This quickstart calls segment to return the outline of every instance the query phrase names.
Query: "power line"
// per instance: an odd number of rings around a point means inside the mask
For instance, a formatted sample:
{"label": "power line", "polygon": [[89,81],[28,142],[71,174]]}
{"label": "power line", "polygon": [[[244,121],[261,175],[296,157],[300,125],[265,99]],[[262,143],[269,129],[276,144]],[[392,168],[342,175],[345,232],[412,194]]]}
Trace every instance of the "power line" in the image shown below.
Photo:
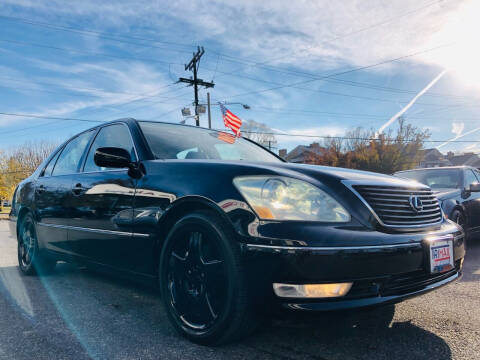
{"label": "power line", "polygon": [[347,74],[362,70],[368,69],[389,63],[408,58],[412,57],[442,48],[450,46],[455,43],[449,43],[424,50],[393,58],[376,63],[359,67],[354,68],[352,69],[334,73],[315,78],[277,86],[269,88],[237,94],[227,97],[228,100],[235,97],[244,96],[261,93],[288,87],[295,87],[295,86],[313,82],[324,79]]}
{"label": "power line", "polygon": [[129,39],[153,42],[156,43],[160,43],[168,45],[173,45],[191,48],[193,45],[177,43],[169,41],[164,41],[134,36],[124,35],[113,35],[102,32],[77,27],[54,25],[50,23],[43,22],[22,18],[10,16],[0,15],[0,18],[8,21],[24,23],[30,25],[47,28],[54,30],[75,33],[84,35],[104,38],[110,40],[129,44],[139,46],[179,52],[191,52],[187,50],[177,50],[166,47],[162,47],[124,40],[122,39]]}
{"label": "power line", "polygon": [[[377,141],[380,139],[376,138],[354,137],[340,136],[327,136],[323,135],[301,134],[296,134],[273,132],[264,132],[246,131],[242,131],[246,133],[282,136],[314,138],[335,139],[354,140]],[[44,116],[42,115],[30,114],[12,113],[0,112],[0,115],[33,118],[50,119],[70,121],[78,121],[100,123],[108,121],[105,121],[76,118],[60,117]],[[458,140],[450,142],[454,143],[475,143],[480,142],[480,140]],[[431,142],[435,143],[448,141],[446,140],[422,140],[425,142]],[[383,138],[383,140],[388,141],[399,141],[401,140],[389,138]],[[180,108],[175,108],[165,113],[160,115],[161,116],[170,113]],[[151,119],[136,119],[142,121],[151,121]],[[225,129],[214,129],[220,131],[225,131]],[[414,141],[406,139],[400,141]]]}
{"label": "power line", "polygon": [[[390,142],[401,142],[399,141],[408,142],[412,142],[417,140],[402,139],[388,138],[381,138],[383,139],[375,138],[357,137],[335,136],[316,135],[304,134],[295,134],[272,132],[265,132],[245,131],[241,131],[244,133],[267,135],[286,136],[295,137],[316,138],[327,139],[350,140],[373,141],[377,141],[382,140]],[[452,143],[456,142],[463,143],[475,143],[480,142],[480,140],[459,140],[455,141],[449,141]],[[427,142],[438,143],[447,141],[449,140],[423,140],[423,142]],[[222,129],[215,129],[219,131],[225,131]]]}
{"label": "power line", "polygon": [[77,118],[61,117],[47,116],[34,114],[16,113],[0,112],[0,115],[8,116],[21,117],[32,118],[47,119],[51,119],[69,121],[75,121],[88,122],[99,123],[104,122],[99,120],[83,119]]}
{"label": "power line", "polygon": [[[138,46],[150,47],[171,50],[171,49],[147,44],[123,40],[122,38],[145,41],[170,45],[175,45],[185,47],[191,47],[191,45],[178,43],[169,41],[165,41],[135,36],[106,34],[103,32],[95,31],[77,27],[54,25],[50,23],[36,21],[34,20],[10,16],[0,15],[0,18],[9,21],[24,23],[30,25],[37,26],[59,31],[63,31],[104,38],[110,40],[122,42]],[[439,0],[436,0],[418,8],[406,12],[358,30],[326,40],[321,43],[328,43],[366,31],[376,27],[381,26],[405,16],[408,16],[440,2]],[[403,93],[416,93],[413,91],[400,89],[380,87],[371,84],[348,82],[338,79],[325,79],[326,81],[335,82],[341,82],[347,85],[374,89],[376,90],[389,91]],[[252,63],[248,66],[259,66],[286,57],[286,54],[280,58],[272,59],[262,62],[255,62],[244,59],[239,62],[238,57],[234,57],[221,53],[216,52],[212,50],[212,52],[218,54],[217,60],[215,68],[217,69],[220,57],[222,57],[227,61],[245,63]],[[315,78],[316,75],[306,72],[291,70],[269,66],[269,67],[261,66],[267,69],[284,73],[295,74]],[[427,96],[442,96],[459,97],[451,95],[435,94],[431,93]],[[186,50],[174,50],[172,51],[189,52]],[[216,69],[213,76],[215,78]],[[228,73],[223,74],[228,76]]]}
{"label": "power line", "polygon": [[[97,31],[94,31],[76,27],[55,25],[48,23],[36,21],[28,19],[9,16],[0,15],[4,20],[18,22],[60,31],[66,31],[80,34],[105,38],[110,40],[117,41],[139,46],[154,47],[156,46],[135,42],[122,40],[122,38],[174,45],[186,47],[190,47],[191,45],[184,44],[167,41],[163,41],[135,36],[119,35],[115,34],[114,36]],[[438,0],[415,9],[408,11],[393,18],[390,18],[361,29],[323,41],[322,42],[328,43],[340,39],[383,25],[392,21],[419,11],[438,3]],[[387,91],[402,93],[416,93],[413,91],[400,89],[381,87],[370,84],[355,82],[348,82],[344,80],[336,79],[323,79],[326,81],[342,83],[346,85],[368,88],[376,90]],[[239,61],[237,57],[232,57],[228,55],[212,51],[218,54],[216,65],[217,70],[220,55],[228,61],[238,62],[242,63],[249,62],[255,66],[259,66],[278,59],[272,59],[260,63],[247,60]],[[296,74],[312,78],[316,78],[314,74],[298,71],[283,69],[277,70],[277,68],[269,66],[268,69],[285,73]],[[446,96],[460,98],[460,97],[451,95],[435,94],[432,93],[427,96]],[[135,59],[152,61],[154,59],[145,59],[135,58]],[[100,54],[98,55],[111,57],[107,54]],[[233,75],[233,73],[222,73],[225,75]],[[331,94],[335,95],[346,96],[343,94]],[[71,50],[63,49],[66,51],[73,51]],[[186,50],[180,52],[187,52]],[[167,49],[162,47],[161,49]]]}
{"label": "power line", "polygon": [[[125,100],[127,101],[117,104],[112,104],[108,106],[104,106],[102,107],[107,107],[107,109],[93,110],[88,111],[83,115],[90,114],[97,114],[105,112],[109,108],[113,106],[124,106],[137,102],[145,100],[147,98],[149,98],[169,93],[175,93],[184,89],[183,87],[172,90],[171,90],[163,92],[159,92],[158,89],[154,92],[151,92],[147,93],[147,96],[133,97]],[[178,84],[174,83],[160,88],[161,89],[171,86],[176,85]],[[155,104],[155,102],[144,106],[145,107]],[[173,98],[167,98],[166,101],[171,99]],[[113,108],[117,111],[119,109]],[[175,96],[173,99],[176,98]]]}
{"label": "power line", "polygon": [[[351,32],[346,34],[336,36],[330,39],[324,40],[319,43],[329,43],[375,28],[384,25],[393,21],[398,21],[400,18],[412,15],[412,14],[422,10],[433,5],[438,4],[442,0],[436,0],[418,8],[414,9],[398,15],[373,24],[368,26]],[[278,69],[292,73],[296,73],[304,75],[315,76],[314,74],[303,72],[294,71],[277,67],[267,66],[269,67],[264,66],[265,64],[283,59],[291,55],[292,54],[287,54],[261,62],[257,62],[246,59],[241,59],[242,61],[238,60],[239,58],[220,53],[213,51],[210,52],[223,56],[227,61],[237,62],[252,63],[248,66],[269,68],[274,70]],[[314,47],[319,44],[313,44],[302,50],[305,51]]]}
{"label": "power line", "polygon": [[20,45],[24,45],[54,50],[72,53],[84,54],[90,56],[111,58],[122,59],[133,60],[166,64],[174,64],[179,65],[178,63],[174,63],[150,58],[142,58],[136,57],[115,55],[109,54],[84,51],[68,48],[59,47],[31,42],[20,41],[8,39],[0,39],[0,42],[2,42]]}
{"label": "power line", "polygon": [[[338,92],[316,89],[312,89],[304,87],[297,86],[293,86],[288,84],[284,84],[269,80],[266,80],[249,76],[238,74],[233,74],[225,73],[220,71],[218,72],[230,76],[234,76],[248,79],[254,81],[277,85],[277,87],[264,90],[270,90],[279,88],[288,87],[305,91],[324,94],[328,95],[345,97],[371,101],[385,102],[394,103],[407,103],[407,101],[400,101],[382,98],[348,94]],[[447,106],[442,104],[429,103],[417,102],[417,105],[432,106]],[[239,94],[232,97],[240,96],[242,94]]]}
{"label": "power line", "polygon": [[[33,80],[34,79],[27,80],[23,80],[4,76],[0,76],[0,79],[2,79],[13,82],[24,83],[37,85],[45,85],[50,86],[59,87],[63,89],[69,89],[81,91],[89,91],[108,94],[118,94],[129,95],[140,96],[144,98],[150,98],[148,97],[154,98],[158,96],[158,95],[145,96],[145,93],[139,94],[141,93],[136,93],[121,91],[114,91],[96,88],[86,87],[80,87],[57,83],[41,81]],[[160,87],[158,90],[175,85],[177,83],[172,83],[165,86]],[[31,89],[33,90],[44,91],[43,89]],[[97,96],[96,94],[91,96]]]}

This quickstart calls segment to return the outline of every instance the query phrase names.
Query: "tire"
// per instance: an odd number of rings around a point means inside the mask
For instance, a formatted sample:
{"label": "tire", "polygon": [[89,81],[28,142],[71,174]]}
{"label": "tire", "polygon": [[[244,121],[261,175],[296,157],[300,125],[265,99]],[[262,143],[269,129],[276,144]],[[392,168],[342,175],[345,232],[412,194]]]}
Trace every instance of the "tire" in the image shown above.
{"label": "tire", "polygon": [[29,212],[23,219],[20,225],[18,235],[17,256],[20,270],[25,275],[42,275],[50,273],[54,268],[56,264],[56,260],[45,257],[39,250],[36,232],[35,222],[31,214]]}
{"label": "tire", "polygon": [[465,234],[465,241],[467,241],[469,237],[469,233],[467,229],[466,217],[465,217],[464,213],[460,210],[457,209],[453,211],[450,217],[450,219],[456,223],[461,226]]}
{"label": "tire", "polygon": [[231,233],[214,213],[209,211],[199,211],[183,217],[173,226],[167,237],[160,256],[159,278],[162,297],[169,319],[179,333],[193,342],[204,345],[218,345],[234,341],[246,335],[255,328],[256,323],[247,287],[246,272],[241,260],[240,250]]}

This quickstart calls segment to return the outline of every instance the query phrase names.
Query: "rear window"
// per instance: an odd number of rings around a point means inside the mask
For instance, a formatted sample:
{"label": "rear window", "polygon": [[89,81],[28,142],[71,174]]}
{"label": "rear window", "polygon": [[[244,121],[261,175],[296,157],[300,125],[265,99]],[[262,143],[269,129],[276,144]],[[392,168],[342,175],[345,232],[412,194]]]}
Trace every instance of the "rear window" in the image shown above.
{"label": "rear window", "polygon": [[429,186],[429,187],[433,189],[448,188],[462,188],[462,178],[460,169],[427,169],[423,170],[415,170],[403,172],[397,172],[395,176],[411,179]]}

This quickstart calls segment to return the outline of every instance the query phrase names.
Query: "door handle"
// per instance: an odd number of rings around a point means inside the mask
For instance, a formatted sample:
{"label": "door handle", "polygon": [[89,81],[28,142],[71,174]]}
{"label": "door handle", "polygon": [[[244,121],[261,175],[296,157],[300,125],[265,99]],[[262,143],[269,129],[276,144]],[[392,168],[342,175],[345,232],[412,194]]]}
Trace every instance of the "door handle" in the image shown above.
{"label": "door handle", "polygon": [[72,189],[72,193],[75,195],[79,195],[85,191],[87,189],[85,188],[79,183],[77,183]]}
{"label": "door handle", "polygon": [[40,185],[36,187],[36,192],[39,194],[43,193],[45,191],[45,187],[44,185]]}

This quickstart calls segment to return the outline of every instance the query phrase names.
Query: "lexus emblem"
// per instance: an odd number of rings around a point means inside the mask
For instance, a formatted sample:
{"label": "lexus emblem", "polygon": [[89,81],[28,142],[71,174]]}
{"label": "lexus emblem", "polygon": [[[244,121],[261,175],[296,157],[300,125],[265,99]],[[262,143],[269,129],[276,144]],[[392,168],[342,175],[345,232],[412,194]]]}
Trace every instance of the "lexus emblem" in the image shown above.
{"label": "lexus emblem", "polygon": [[414,211],[417,212],[422,211],[423,209],[423,204],[421,199],[420,198],[420,197],[413,195],[412,194],[409,198],[409,204]]}

